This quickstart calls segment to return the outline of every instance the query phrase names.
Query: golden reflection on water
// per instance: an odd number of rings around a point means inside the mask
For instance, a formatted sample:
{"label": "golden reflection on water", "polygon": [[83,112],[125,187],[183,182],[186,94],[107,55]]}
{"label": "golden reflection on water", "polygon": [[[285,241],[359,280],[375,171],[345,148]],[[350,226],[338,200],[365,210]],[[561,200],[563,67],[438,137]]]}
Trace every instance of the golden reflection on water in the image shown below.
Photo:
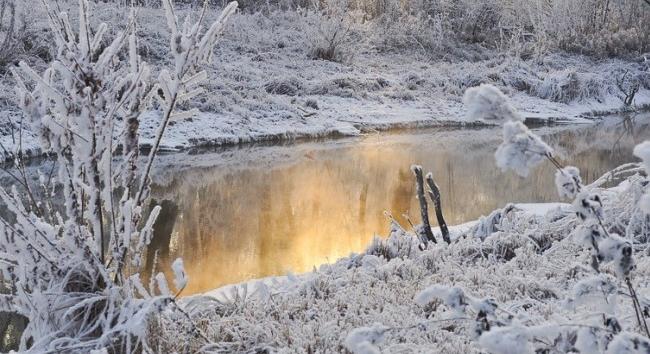
{"label": "golden reflection on water", "polygon": [[[374,235],[386,235],[389,225],[383,212],[388,211],[404,225],[409,225],[403,215],[408,215],[415,224],[420,222],[410,165],[414,163],[421,164],[426,171],[432,171],[442,193],[443,210],[448,223],[453,225],[472,220],[510,202],[557,201],[552,166],[547,164],[537,169],[526,179],[500,171],[495,167],[493,155],[501,132],[495,129],[478,131],[432,131],[426,132],[376,135],[346,140],[331,147],[329,143],[300,145],[284,147],[299,157],[272,168],[250,165],[243,167],[220,166],[180,172],[167,183],[154,187],[154,195],[164,207],[156,227],[154,247],[159,253],[159,267],[170,263],[176,257],[182,257],[191,280],[184,295],[210,290],[223,285],[266,276],[308,271],[313,267],[364,249]],[[615,151],[610,151],[617,134],[598,139],[603,146],[594,145],[592,130],[582,129],[544,137],[548,141],[577,153],[569,157],[570,162],[581,168],[583,178],[589,181],[621,163],[634,160],[630,152],[636,138],[626,136]],[[151,253],[147,260],[151,266],[153,258]]]}

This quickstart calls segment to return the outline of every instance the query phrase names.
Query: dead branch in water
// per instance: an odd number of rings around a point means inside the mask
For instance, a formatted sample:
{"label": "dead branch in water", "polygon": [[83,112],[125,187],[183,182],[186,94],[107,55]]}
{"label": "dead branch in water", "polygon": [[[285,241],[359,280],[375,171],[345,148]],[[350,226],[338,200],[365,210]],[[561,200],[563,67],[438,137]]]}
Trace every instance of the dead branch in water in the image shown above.
{"label": "dead branch in water", "polygon": [[423,225],[423,229],[424,235],[428,241],[437,242],[432,232],[428,216],[428,206],[424,192],[424,180],[422,171],[422,167],[418,165],[414,165],[410,168],[414,174],[416,178],[417,197],[419,201],[421,216]]}
{"label": "dead branch in water", "polygon": [[428,173],[426,176],[426,181],[429,188],[428,192],[429,196],[434,204],[436,216],[440,230],[441,230],[443,240],[449,244],[451,243],[450,238],[448,227],[444,219],[442,211],[441,201],[441,197],[439,189],[433,178],[432,173]]}

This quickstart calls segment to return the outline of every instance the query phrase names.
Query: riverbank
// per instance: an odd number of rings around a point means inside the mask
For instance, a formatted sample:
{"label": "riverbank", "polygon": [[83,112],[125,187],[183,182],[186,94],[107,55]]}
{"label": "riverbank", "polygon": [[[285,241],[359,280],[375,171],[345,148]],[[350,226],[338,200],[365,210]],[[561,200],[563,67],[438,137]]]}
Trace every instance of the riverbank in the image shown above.
{"label": "riverbank", "polygon": [[[224,145],[261,141],[332,136],[353,136],[369,131],[403,127],[455,126],[467,123],[461,97],[467,88],[487,83],[500,87],[510,98],[518,110],[536,122],[556,121],[580,122],[622,110],[625,93],[633,85],[639,84],[633,106],[641,109],[650,105],[650,80],[649,63],[643,56],[620,59],[599,59],[574,54],[548,53],[525,58],[462,41],[453,51],[442,56],[437,52],[416,47],[405,50],[386,48],[375,28],[359,25],[353,29],[347,48],[351,55],[340,62],[316,59],[311,55],[312,43],[320,34],[312,32],[322,23],[320,17],[295,11],[276,11],[238,14],[232,18],[207,70],[209,79],[204,91],[187,109],[195,108],[200,112],[193,117],[172,122],[161,143],[164,150],[180,150],[194,147]],[[28,157],[41,154],[37,137],[23,121],[14,102],[13,78],[6,74],[0,81],[0,153],[5,159],[13,154],[20,144]],[[154,76],[169,63],[165,49],[168,36],[161,9],[141,8],[139,25],[143,36],[141,56],[151,64]],[[99,3],[92,19],[94,26],[103,21],[119,28],[126,24],[125,8]],[[151,110],[141,123],[142,148],[151,145],[160,114]],[[38,34],[47,25],[41,7],[35,7],[33,29]],[[62,1],[61,9],[74,15],[75,1]],[[37,68],[40,61],[34,58],[34,64]]]}
{"label": "riverbank", "polygon": [[[509,204],[480,219],[449,228],[452,244],[442,243],[439,229],[433,230],[438,242],[422,250],[419,239],[408,228],[393,224],[387,239],[375,239],[364,252],[347,256],[303,274],[267,278],[224,287],[200,296],[182,299],[194,321],[215,348],[223,351],[314,352],[339,352],[347,350],[354,353],[401,352],[454,353],[530,353],[547,350],[612,353],[645,353],[650,346],[634,319],[635,309],[626,293],[628,287],[618,276],[618,258],[601,260],[600,274],[596,275],[591,267],[591,252],[581,241],[583,226],[572,205],[564,203]],[[602,223],[616,241],[621,234],[632,248],[634,267],[630,280],[644,309],[650,302],[650,259],[647,249],[647,218],[637,203],[648,180],[639,164],[631,164],[613,174],[589,177],[593,182],[584,187],[602,200]],[[481,312],[487,303],[494,307],[485,320]],[[165,320],[164,327],[172,333],[180,330]],[[595,146],[604,143],[596,138],[586,142]],[[610,329],[611,318],[617,318],[616,329]],[[175,344],[162,341],[172,350]],[[497,328],[480,327],[487,323]],[[578,143],[576,149],[586,148]]]}

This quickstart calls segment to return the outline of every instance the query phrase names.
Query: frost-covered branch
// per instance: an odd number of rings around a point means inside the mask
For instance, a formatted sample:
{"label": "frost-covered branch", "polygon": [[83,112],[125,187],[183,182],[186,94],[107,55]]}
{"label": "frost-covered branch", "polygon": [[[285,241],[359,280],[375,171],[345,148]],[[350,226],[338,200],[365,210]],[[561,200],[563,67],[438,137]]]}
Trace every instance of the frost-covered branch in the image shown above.
{"label": "frost-covered branch", "polygon": [[[57,173],[48,178],[48,185],[61,184],[65,211],[56,211],[48,204],[37,200],[22,169],[16,177],[29,196],[25,205],[16,187],[9,191],[0,188],[0,197],[13,215],[13,220],[2,219],[0,226],[0,275],[2,280],[16,285],[10,297],[2,297],[2,308],[27,317],[29,322],[22,335],[20,349],[36,352],[86,352],[96,349],[107,349],[112,352],[151,352],[146,327],[152,315],[160,313],[180,295],[188,282],[181,259],[173,263],[176,291],[172,294],[163,273],[156,274],[153,286],[146,289],[138,277],[143,252],[150,243],[160,207],[154,207],[149,215],[142,214],[148,200],[151,168],[164,133],[170,121],[188,114],[177,110],[178,105],[193,98],[200,90],[200,85],[207,77],[201,66],[208,61],[225,22],[238,6],[236,2],[229,4],[215,23],[206,25],[207,0],[199,20],[178,27],[171,0],[163,0],[171,28],[170,48],[175,64],[171,71],[163,69],[157,79],[152,78],[149,66],[141,60],[137,50],[137,19],[133,10],[124,29],[104,46],[107,27],[104,23],[93,32],[90,23],[90,4],[88,0],[79,0],[78,28],[74,32],[68,15],[51,9],[47,1],[43,0],[58,49],[56,59],[40,74],[23,62],[13,70],[20,104],[30,128],[39,135],[43,149],[56,158]],[[143,168],[136,163],[139,152],[139,124],[142,112],[151,108],[151,99],[156,99],[163,110],[154,145]],[[122,148],[123,158],[117,158],[118,147]]]}

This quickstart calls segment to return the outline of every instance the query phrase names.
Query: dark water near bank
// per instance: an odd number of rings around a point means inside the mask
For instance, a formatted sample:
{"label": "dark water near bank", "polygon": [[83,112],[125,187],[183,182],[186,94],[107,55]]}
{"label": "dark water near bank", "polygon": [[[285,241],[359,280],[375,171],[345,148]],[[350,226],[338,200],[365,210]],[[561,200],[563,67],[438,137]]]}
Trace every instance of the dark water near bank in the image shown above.
{"label": "dark water near bank", "polygon": [[[199,155],[163,156],[153,192],[155,199],[164,206],[156,228],[156,235],[148,261],[153,262],[153,250],[158,250],[158,269],[163,269],[177,257],[183,257],[191,281],[186,294],[209,290],[223,285],[266,276],[311,270],[315,266],[364,249],[374,235],[386,235],[388,228],[386,211],[408,226],[407,215],[415,224],[420,222],[413,179],[409,167],[415,163],[432,172],[441,190],[444,215],[450,225],[472,220],[510,202],[537,202],[558,201],[553,181],[554,170],[550,164],[541,165],[526,179],[496,169],[493,156],[501,135],[500,128],[475,130],[432,130],[406,131],[335,140],[278,146],[252,146],[224,149]],[[536,130],[561,154],[561,159],[580,168],[584,181],[589,182],[618,165],[635,160],[631,152],[634,145],[650,137],[650,129],[644,123],[624,124],[620,118],[602,125],[573,127],[543,128]]]}

